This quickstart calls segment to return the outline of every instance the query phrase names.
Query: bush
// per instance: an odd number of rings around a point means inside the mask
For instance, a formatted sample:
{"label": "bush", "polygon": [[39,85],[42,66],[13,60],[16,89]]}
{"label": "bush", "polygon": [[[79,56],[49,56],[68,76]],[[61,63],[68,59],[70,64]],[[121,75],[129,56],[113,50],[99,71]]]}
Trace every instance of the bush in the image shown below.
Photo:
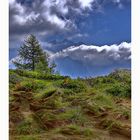
{"label": "bush", "polygon": [[40,74],[40,73],[36,71],[32,71],[22,70],[16,69],[16,72],[18,75],[30,78],[38,78]]}
{"label": "bush", "polygon": [[76,94],[75,93],[73,90],[69,89],[64,89],[64,95],[67,95],[65,96],[70,95]]}
{"label": "bush", "polygon": [[108,77],[112,78],[113,79],[119,81],[117,82],[121,82],[130,83],[131,81],[131,72],[132,71],[123,69],[119,69],[117,70],[113,71],[115,72],[110,73]]}
{"label": "bush", "polygon": [[17,68],[16,72],[18,75],[30,78],[34,78],[48,80],[55,80],[64,79],[65,77],[66,76],[62,76],[58,74],[53,74],[55,75],[51,74],[48,74],[36,71],[32,71],[22,70],[18,70]]}
{"label": "bush", "polygon": [[22,81],[22,78],[15,73],[10,73],[9,76],[9,83],[14,84],[16,84]]}
{"label": "bush", "polygon": [[17,91],[30,91],[35,92],[36,90],[43,89],[45,87],[45,83],[41,81],[38,81],[33,80],[29,81],[25,81],[18,84],[16,84],[15,89]]}
{"label": "bush", "polygon": [[69,79],[68,80],[64,80],[64,81],[61,85],[62,88],[71,90],[72,91],[77,93],[86,91],[87,87],[86,86],[82,81]]}
{"label": "bush", "polygon": [[111,88],[106,89],[106,92],[114,96],[125,97],[131,97],[131,86],[125,85],[116,84],[110,87]]}

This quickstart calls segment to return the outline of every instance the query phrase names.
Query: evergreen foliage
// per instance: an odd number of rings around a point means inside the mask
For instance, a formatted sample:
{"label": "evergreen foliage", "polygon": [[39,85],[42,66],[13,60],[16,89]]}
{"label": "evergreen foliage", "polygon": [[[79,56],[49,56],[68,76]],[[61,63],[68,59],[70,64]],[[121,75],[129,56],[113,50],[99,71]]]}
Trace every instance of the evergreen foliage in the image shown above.
{"label": "evergreen foliage", "polygon": [[47,73],[53,73],[54,71],[54,69],[56,65],[52,64],[49,68],[49,55],[44,52],[39,42],[34,35],[30,34],[32,35],[29,35],[21,47],[19,48],[18,53],[19,59],[14,61],[15,62],[13,62],[18,69],[37,71]]}

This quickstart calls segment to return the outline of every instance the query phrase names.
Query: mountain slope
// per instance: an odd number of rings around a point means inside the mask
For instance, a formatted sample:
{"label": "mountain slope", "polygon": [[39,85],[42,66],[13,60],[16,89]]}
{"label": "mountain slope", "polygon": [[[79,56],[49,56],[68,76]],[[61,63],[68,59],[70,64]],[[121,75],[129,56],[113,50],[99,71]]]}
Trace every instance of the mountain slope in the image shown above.
{"label": "mountain slope", "polygon": [[[120,140],[130,140],[131,134],[131,127],[130,122],[131,118],[130,113],[131,106],[130,99],[130,92],[129,88],[131,80],[129,71],[123,70],[116,71],[107,76],[94,78],[82,79],[71,79],[70,77],[57,75],[50,75],[40,74],[36,72],[16,70],[10,70],[10,93],[9,97],[10,101],[10,140],[77,140]],[[116,85],[119,86],[123,84],[127,86],[117,93],[119,94],[114,94],[114,92],[110,92],[109,89],[116,90]]]}

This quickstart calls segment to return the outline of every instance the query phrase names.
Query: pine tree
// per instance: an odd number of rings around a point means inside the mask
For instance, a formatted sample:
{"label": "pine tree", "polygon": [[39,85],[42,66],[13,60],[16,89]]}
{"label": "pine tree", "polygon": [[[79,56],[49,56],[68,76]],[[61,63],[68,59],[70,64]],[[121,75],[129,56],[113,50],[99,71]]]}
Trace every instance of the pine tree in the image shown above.
{"label": "pine tree", "polygon": [[43,52],[43,51],[39,43],[39,42],[33,34],[32,36],[32,34],[28,36],[23,45],[19,48],[18,52],[19,60],[17,60],[13,62],[18,69],[34,70],[33,71],[39,66],[39,65],[46,70],[49,69],[48,64],[49,66],[48,61],[48,54],[47,56],[45,52]]}

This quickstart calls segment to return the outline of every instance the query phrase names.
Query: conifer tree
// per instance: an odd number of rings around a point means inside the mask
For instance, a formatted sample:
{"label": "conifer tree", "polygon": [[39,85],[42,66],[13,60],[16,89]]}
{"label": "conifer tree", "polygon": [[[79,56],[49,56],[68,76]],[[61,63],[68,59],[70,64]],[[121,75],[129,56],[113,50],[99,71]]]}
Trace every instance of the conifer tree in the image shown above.
{"label": "conifer tree", "polygon": [[19,48],[18,53],[19,59],[14,61],[15,62],[13,62],[18,69],[21,69],[32,70],[34,71],[40,64],[43,69],[44,67],[44,69],[49,71],[48,60],[48,54],[47,56],[45,52],[43,52],[43,51],[39,43],[39,42],[33,34],[32,36],[32,34],[28,36],[23,45]]}

